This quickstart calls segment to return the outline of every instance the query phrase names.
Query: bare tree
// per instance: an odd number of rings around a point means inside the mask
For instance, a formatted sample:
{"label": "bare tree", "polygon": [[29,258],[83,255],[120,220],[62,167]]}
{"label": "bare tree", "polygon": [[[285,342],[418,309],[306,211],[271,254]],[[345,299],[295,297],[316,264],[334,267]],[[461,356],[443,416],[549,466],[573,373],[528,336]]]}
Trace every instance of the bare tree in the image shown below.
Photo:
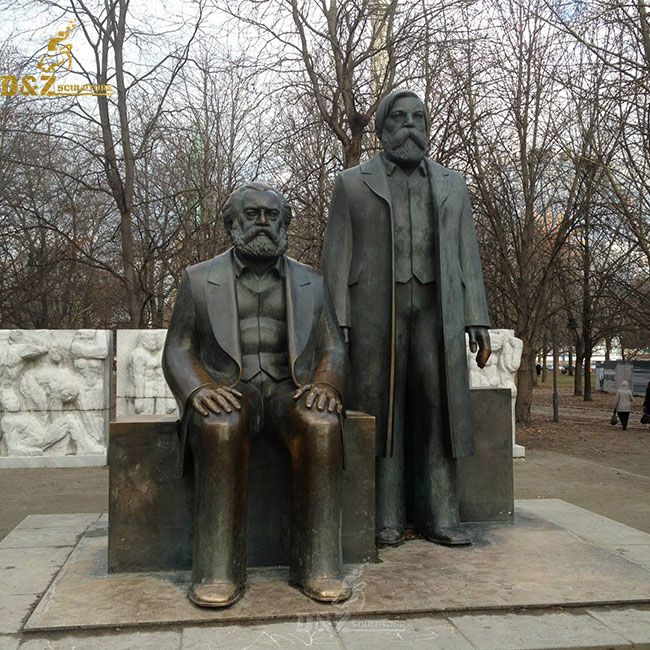
{"label": "bare tree", "polygon": [[650,18],[647,5],[643,0],[629,3],[612,3],[605,0],[573,6],[572,11],[564,11],[562,5],[548,5],[550,22],[588,50],[605,71],[604,82],[600,90],[600,99],[609,100],[609,107],[602,113],[601,127],[618,146],[616,154],[603,163],[615,201],[611,206],[627,224],[650,265],[650,240],[648,235],[650,223],[650,139],[647,134],[650,121]]}
{"label": "bare tree", "polygon": [[320,117],[341,144],[344,168],[358,164],[364,149],[364,140],[380,99],[398,84],[414,80],[421,71],[412,72],[423,58],[422,39],[425,31],[439,26],[438,18],[452,7],[448,4],[418,2],[400,3],[395,0],[330,0],[326,2],[312,2],[301,0],[240,0],[234,3],[213,0],[222,10],[248,28],[247,35],[255,34],[260,40],[259,51],[269,51],[265,69],[278,74],[281,88],[289,88],[293,95],[309,97]]}
{"label": "bare tree", "polygon": [[542,7],[540,1],[524,7],[512,2],[490,4],[490,38],[472,45],[462,72],[465,76],[463,121],[461,125],[479,222],[479,236],[482,242],[490,303],[500,324],[512,327],[525,344],[518,378],[517,421],[529,423],[534,362],[541,327],[548,316],[554,264],[573,225],[574,207],[579,180],[570,160],[561,155],[561,135],[566,127],[567,114],[557,102],[567,60],[563,44],[540,17]]}

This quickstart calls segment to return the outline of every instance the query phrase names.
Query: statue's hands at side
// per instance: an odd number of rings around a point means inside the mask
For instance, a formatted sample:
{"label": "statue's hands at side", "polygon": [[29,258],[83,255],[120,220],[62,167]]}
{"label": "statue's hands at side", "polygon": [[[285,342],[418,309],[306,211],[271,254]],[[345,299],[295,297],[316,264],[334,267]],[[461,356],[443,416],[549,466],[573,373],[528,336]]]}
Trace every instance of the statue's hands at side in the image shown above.
{"label": "statue's hands at side", "polygon": [[479,368],[484,368],[491,354],[491,342],[488,327],[483,327],[470,326],[466,327],[466,331],[469,336],[470,349],[472,353],[478,352],[476,356],[476,362]]}
{"label": "statue's hands at side", "polygon": [[233,409],[241,410],[241,403],[237,400],[244,395],[236,389],[226,386],[209,385],[202,387],[195,392],[190,399],[191,406],[202,416],[207,417],[210,412],[216,415],[220,415],[224,412],[231,413]]}
{"label": "statue's hands at side", "polygon": [[315,405],[318,410],[322,411],[326,410],[331,413],[342,414],[343,406],[338,391],[327,384],[306,384],[300,387],[293,395],[294,400],[299,400],[306,392],[305,406],[310,409]]}

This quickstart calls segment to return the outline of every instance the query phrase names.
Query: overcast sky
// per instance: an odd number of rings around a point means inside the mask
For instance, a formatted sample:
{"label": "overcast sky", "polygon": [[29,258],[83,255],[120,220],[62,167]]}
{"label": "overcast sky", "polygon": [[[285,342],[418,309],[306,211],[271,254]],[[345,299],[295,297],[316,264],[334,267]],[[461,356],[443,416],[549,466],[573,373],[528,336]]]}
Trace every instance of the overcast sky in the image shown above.
{"label": "overcast sky", "polygon": [[[131,2],[129,12],[129,24],[131,28],[146,32],[143,47],[137,47],[134,41],[127,44],[126,57],[129,63],[129,69],[134,70],[134,64],[146,64],[148,60],[157,60],[169,52],[172,45],[184,43],[189,36],[192,23],[197,12],[196,2],[190,0]],[[0,0],[0,12],[2,16],[0,23],[0,43],[18,51],[22,58],[33,58],[34,64],[47,50],[48,42],[67,26],[74,16],[71,10],[66,12],[36,0],[16,4]],[[72,46],[74,57],[85,67],[93,68],[94,55],[80,27],[67,40]],[[238,40],[234,34],[224,35],[223,20],[214,12],[205,15],[203,33],[219,34],[229,48],[238,48]],[[71,74],[80,67],[76,63]],[[102,3],[97,1],[98,11]]]}

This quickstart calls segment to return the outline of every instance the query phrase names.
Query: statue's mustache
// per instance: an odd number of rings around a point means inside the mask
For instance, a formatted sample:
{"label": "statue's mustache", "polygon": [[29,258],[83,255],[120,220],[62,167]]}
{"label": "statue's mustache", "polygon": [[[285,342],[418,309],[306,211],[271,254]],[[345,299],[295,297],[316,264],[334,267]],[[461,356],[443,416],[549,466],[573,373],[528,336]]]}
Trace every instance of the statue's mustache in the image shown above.
{"label": "statue's mustache", "polygon": [[423,150],[426,148],[426,142],[423,136],[419,132],[412,129],[403,128],[386,138],[391,148],[395,148],[400,146],[408,140],[410,140]]}
{"label": "statue's mustache", "polygon": [[275,244],[278,245],[278,239],[274,231],[268,228],[262,227],[258,227],[245,235],[244,240],[245,243],[248,243],[254,239],[260,234],[265,235]]}

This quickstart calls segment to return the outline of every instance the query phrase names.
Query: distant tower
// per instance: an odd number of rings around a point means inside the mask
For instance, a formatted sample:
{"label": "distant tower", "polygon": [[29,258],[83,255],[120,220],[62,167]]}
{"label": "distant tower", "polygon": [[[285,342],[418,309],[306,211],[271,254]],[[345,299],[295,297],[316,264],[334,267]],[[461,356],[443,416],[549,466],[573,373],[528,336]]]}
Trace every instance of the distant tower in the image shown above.
{"label": "distant tower", "polygon": [[195,226],[198,227],[203,223],[203,206],[202,193],[206,190],[203,186],[203,172],[205,157],[205,149],[201,131],[200,124],[197,119],[195,126],[192,145],[192,149],[190,155],[190,171],[192,180],[195,188],[199,188],[199,198],[194,209],[194,214]]}
{"label": "distant tower", "polygon": [[395,0],[374,0],[370,5],[370,10],[372,29],[372,39],[371,44],[372,48],[375,52],[372,57],[372,67],[371,90],[374,97],[384,94],[385,89],[384,84],[385,77],[389,63],[389,55],[388,51],[390,34],[396,4]]}

